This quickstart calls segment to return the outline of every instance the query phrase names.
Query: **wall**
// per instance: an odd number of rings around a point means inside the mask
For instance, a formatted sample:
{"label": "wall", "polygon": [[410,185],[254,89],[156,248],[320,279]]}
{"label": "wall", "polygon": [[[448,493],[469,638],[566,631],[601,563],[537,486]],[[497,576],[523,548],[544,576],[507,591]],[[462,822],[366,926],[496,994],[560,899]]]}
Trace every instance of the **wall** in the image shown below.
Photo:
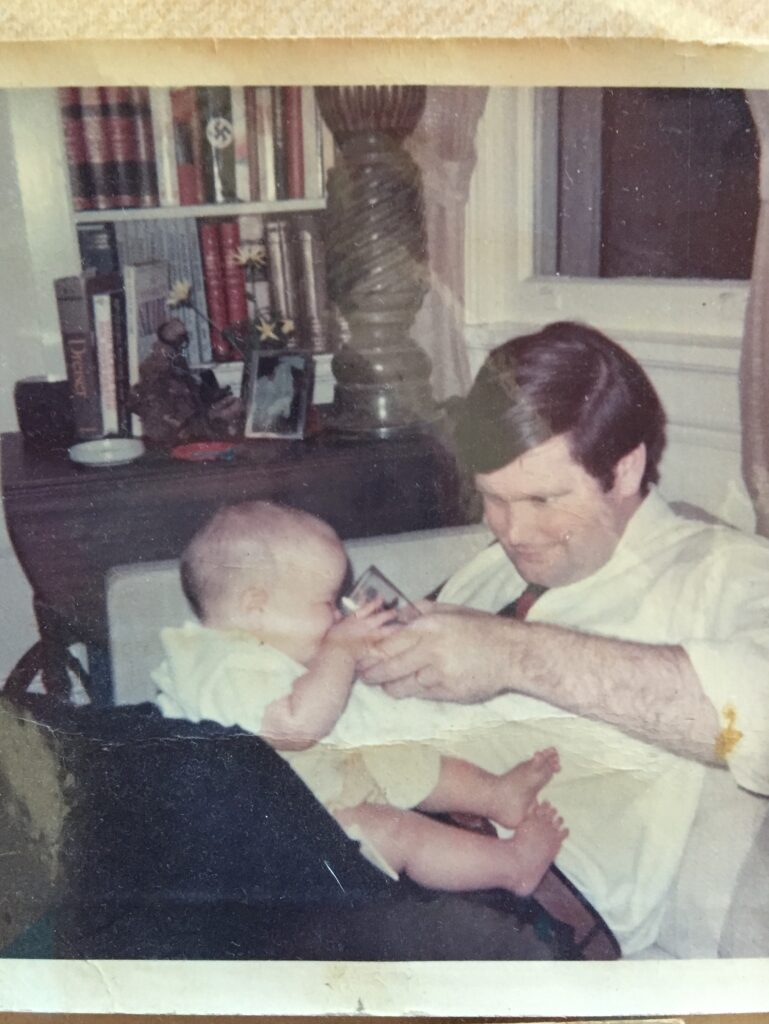
{"label": "wall", "polygon": [[[535,229],[539,205],[537,183],[546,172],[538,145],[541,110],[532,90],[492,90],[479,131],[478,160],[469,203],[466,249],[467,275],[467,340],[473,371],[490,347],[517,333],[536,328],[554,319],[577,318],[594,324],[625,345],[643,362],[660,390],[670,417],[670,445],[663,467],[663,490],[672,498],[694,502],[743,527],[752,528],[752,513],[740,481],[737,370],[746,288],[709,283],[693,287],[677,282],[616,283],[537,278],[533,271],[535,247],[544,241]],[[0,348],[0,430],[16,430],[12,393],[14,380],[33,374],[61,375],[63,364],[51,282],[55,276],[77,272],[76,236],[68,209],[66,165],[57,127],[56,97],[51,90],[0,91],[0,197],[4,229],[0,242],[0,305],[3,331]],[[3,580],[3,614],[0,620],[0,679],[35,638],[29,588],[15,559],[2,523],[0,527],[0,569]],[[320,370],[321,399],[331,397],[328,364]]]}

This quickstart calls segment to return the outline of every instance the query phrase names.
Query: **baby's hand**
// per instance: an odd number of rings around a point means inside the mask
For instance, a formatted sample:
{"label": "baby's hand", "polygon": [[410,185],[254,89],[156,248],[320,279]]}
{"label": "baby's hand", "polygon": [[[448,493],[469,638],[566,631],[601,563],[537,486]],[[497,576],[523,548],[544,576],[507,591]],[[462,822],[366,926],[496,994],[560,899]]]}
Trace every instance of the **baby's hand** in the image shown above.
{"label": "baby's hand", "polygon": [[393,630],[397,625],[397,609],[383,609],[381,596],[376,599],[363,603],[354,611],[333,625],[326,636],[326,643],[343,646],[349,650],[357,662],[371,654],[371,647],[392,634]]}

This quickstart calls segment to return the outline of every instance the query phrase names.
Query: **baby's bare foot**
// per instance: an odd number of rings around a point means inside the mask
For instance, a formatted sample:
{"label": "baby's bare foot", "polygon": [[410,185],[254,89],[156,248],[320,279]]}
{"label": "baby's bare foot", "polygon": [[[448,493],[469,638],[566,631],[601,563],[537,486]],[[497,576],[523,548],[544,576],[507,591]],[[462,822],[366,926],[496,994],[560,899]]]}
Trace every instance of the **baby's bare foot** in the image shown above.
{"label": "baby's bare foot", "polygon": [[519,896],[528,896],[534,891],[557,854],[568,832],[556,810],[547,801],[535,806],[524,819],[509,840],[499,840],[508,846],[510,857],[510,877],[509,888]]}
{"label": "baby's bare foot", "polygon": [[558,753],[555,748],[550,747],[537,752],[528,760],[517,765],[507,772],[499,776],[496,785],[496,813],[492,815],[493,820],[509,828],[516,828],[535,805],[538,794],[560,768]]}

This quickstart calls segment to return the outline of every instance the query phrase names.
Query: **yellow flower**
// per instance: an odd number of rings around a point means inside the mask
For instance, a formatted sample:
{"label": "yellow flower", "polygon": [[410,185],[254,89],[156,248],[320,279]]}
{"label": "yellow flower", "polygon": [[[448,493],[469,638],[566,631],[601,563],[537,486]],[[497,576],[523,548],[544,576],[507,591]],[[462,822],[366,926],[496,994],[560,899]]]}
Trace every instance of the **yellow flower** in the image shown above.
{"label": "yellow flower", "polygon": [[186,280],[177,280],[174,283],[166,301],[169,308],[177,308],[189,304],[192,290],[192,283]]}
{"label": "yellow flower", "polygon": [[281,324],[281,328],[283,333],[287,335],[295,331],[295,322],[291,319],[284,319]]}
{"label": "yellow flower", "polygon": [[266,262],[266,250],[264,245],[258,244],[247,244],[239,247],[232,255],[233,262],[244,267],[252,267],[257,268],[265,266]]}
{"label": "yellow flower", "polygon": [[277,335],[274,333],[275,324],[267,321],[262,317],[257,325],[256,325],[259,332],[259,338],[260,342],[270,339],[278,341]]}

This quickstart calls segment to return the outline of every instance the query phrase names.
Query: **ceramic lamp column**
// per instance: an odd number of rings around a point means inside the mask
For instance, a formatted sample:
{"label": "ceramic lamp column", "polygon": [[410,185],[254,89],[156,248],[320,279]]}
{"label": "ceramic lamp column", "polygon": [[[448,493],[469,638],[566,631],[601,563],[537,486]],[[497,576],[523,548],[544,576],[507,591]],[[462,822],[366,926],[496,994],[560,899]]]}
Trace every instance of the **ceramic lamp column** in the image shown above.
{"label": "ceramic lamp column", "polygon": [[414,130],[425,105],[424,87],[318,87],[316,93],[320,110],[340,149],[337,163],[329,172],[326,241],[328,293],[349,324],[350,338],[331,362],[335,379],[334,428],[347,433],[385,436],[413,429],[438,417],[430,386],[431,362],[426,354],[408,334],[427,291],[427,246],[420,170],[401,143]]}

